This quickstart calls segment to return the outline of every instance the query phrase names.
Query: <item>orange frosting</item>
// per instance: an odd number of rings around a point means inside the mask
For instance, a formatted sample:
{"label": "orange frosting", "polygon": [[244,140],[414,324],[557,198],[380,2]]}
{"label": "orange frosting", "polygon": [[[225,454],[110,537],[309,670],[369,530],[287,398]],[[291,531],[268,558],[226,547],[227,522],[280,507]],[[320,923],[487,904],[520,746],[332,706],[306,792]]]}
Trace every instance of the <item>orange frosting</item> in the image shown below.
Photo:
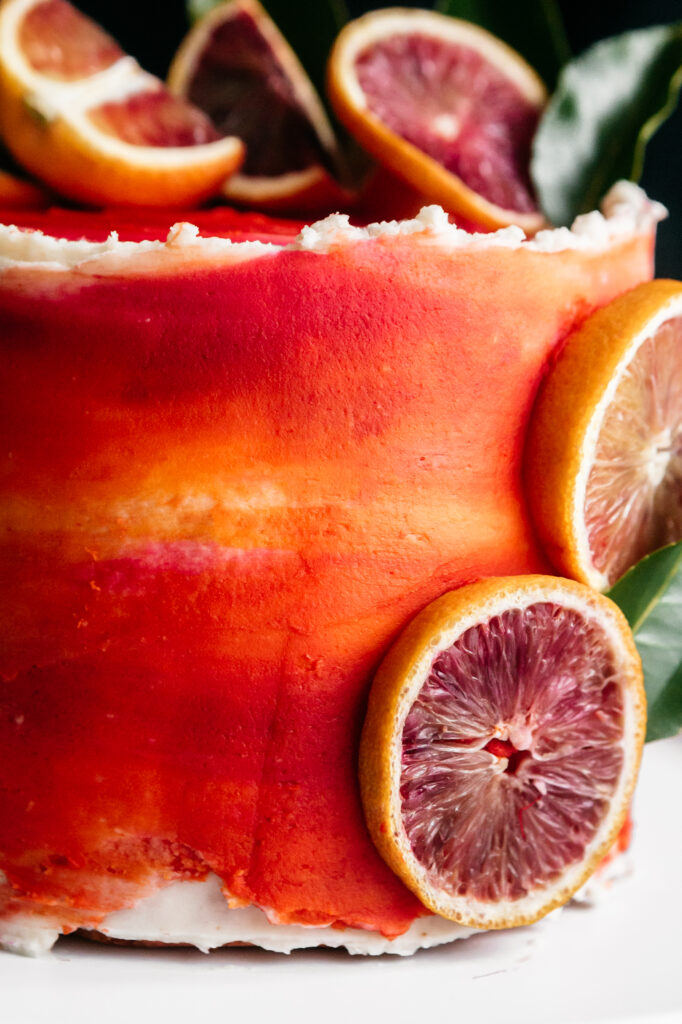
{"label": "orange frosting", "polygon": [[365,830],[356,777],[357,744],[373,669],[396,632],[425,604],[452,587],[487,575],[548,571],[528,520],[522,485],[522,452],[533,396],[553,350],[591,309],[652,274],[652,239],[648,232],[601,251],[550,254],[502,247],[457,250],[403,236],[341,245],[326,254],[287,250],[241,262],[193,260],[189,254],[119,266],[92,263],[70,271],[20,265],[0,273],[2,371],[0,556],[2,644],[0,658],[0,867],[9,882],[0,892],[0,915],[30,909],[68,928],[91,924],[172,879],[217,872],[231,897],[263,906],[276,921],[357,926],[397,936],[425,909],[380,860]]}

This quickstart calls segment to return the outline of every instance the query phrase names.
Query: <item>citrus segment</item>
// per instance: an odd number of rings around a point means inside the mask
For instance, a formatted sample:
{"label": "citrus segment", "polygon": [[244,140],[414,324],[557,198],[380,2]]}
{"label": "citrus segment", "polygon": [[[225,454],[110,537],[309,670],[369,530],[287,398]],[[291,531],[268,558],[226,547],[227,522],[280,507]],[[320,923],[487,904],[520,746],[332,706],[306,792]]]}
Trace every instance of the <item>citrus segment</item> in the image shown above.
{"label": "citrus segment", "polygon": [[205,114],[169,94],[160,81],[143,71],[102,29],[63,0],[7,0],[0,8],[0,132],[19,163],[59,192],[74,199],[95,204],[189,206],[216,193],[225,178],[237,168],[243,158],[243,144],[237,138],[221,138]]}
{"label": "citrus segment", "polygon": [[530,145],[546,96],[544,86],[529,66],[513,51],[485,31],[467,23],[432,12],[393,9],[371,13],[346,26],[333,49],[329,66],[329,95],[339,117],[374,157],[447,209],[490,230],[515,222],[531,232],[543,224],[529,178]]}
{"label": "citrus segment", "polygon": [[682,284],[660,280],[640,286],[595,314],[568,340],[539,397],[533,417],[527,457],[527,479],[533,513],[548,554],[558,570],[604,590],[641,558],[658,547],[682,539]]}
{"label": "citrus segment", "polygon": [[231,201],[271,209],[308,209],[349,198],[333,179],[338,163],[338,146],[320,99],[295,54],[260,4],[253,0],[233,0],[215,8],[195,25],[180,47],[169,72],[169,86],[176,95],[185,97],[207,114],[222,133],[237,136],[246,143],[246,157],[242,170],[225,184],[224,193]]}
{"label": "citrus segment", "polygon": [[426,608],[408,627],[382,664],[373,686],[361,746],[361,782],[367,822],[376,845],[391,867],[431,910],[472,927],[498,928],[530,923],[569,899],[601,861],[623,826],[636,776],[646,726],[641,667],[627,623],[614,604],[582,585],[549,576],[494,578],[449,593]]}
{"label": "citrus segment", "polygon": [[139,92],[124,99],[103,103],[89,113],[90,120],[101,131],[134,146],[179,147],[202,145],[216,141],[221,137],[209,120],[201,111],[163,90],[155,89],[149,92]]}

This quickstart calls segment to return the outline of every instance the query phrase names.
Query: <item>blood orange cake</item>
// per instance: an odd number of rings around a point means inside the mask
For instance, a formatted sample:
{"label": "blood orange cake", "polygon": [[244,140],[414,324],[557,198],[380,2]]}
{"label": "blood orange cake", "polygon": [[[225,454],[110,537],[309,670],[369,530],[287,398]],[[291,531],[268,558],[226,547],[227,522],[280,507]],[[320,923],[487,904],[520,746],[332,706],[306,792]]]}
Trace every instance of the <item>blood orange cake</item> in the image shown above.
{"label": "blood orange cake", "polygon": [[[651,276],[657,208],[633,185],[619,184],[596,212],[528,240],[516,226],[481,236],[460,231],[434,206],[412,220],[357,228],[336,215],[286,237],[275,222],[213,238],[179,222],[163,241],[141,226],[137,240],[97,239],[102,220],[91,215],[92,241],[0,226],[0,302],[2,361],[1,621],[0,942],[26,952],[49,948],[60,934],[83,928],[112,938],[191,943],[204,948],[247,941],[278,950],[321,944],[365,952],[405,952],[470,933],[466,917],[438,913],[378,851],[365,821],[358,777],[358,750],[372,677],[387,648],[412,617],[449,590],[489,577],[550,573],[528,513],[523,481],[523,447],[536,391],[563,339],[594,310]],[[531,741],[518,726],[489,733],[482,756],[516,773]],[[607,688],[609,704],[599,721],[627,719],[629,703]],[[519,836],[532,835],[531,803],[518,808]],[[573,836],[581,860],[593,839]],[[584,611],[570,596],[567,622]],[[545,585],[542,610],[559,600]],[[384,826],[368,812],[372,834]],[[405,808],[417,790],[402,789]],[[603,661],[606,679],[616,654]]]}

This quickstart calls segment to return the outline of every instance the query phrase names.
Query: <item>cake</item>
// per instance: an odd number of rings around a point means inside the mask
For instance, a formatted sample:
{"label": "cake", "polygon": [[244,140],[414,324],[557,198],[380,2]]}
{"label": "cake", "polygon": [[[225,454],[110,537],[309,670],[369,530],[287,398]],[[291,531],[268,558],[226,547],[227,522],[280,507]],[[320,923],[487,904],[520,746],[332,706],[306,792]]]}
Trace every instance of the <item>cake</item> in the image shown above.
{"label": "cake", "polygon": [[430,913],[378,856],[364,822],[357,776],[357,747],[372,676],[387,647],[407,622],[435,597],[484,576],[550,572],[530,519],[523,485],[523,448],[537,387],[567,335],[595,309],[653,275],[654,234],[661,211],[635,185],[620,183],[605,198],[603,210],[529,239],[515,226],[481,236],[460,231],[434,206],[413,220],[354,227],[342,216],[328,217],[281,244],[203,236],[188,222],[172,226],[166,240],[66,240],[28,229],[0,226],[3,472],[1,572],[3,609],[0,816],[0,943],[27,953],[48,949],[60,934],[81,929],[113,939],[190,943],[205,949],[245,941],[280,951],[308,945],[344,946],[352,952],[406,952],[468,934],[470,930]]}

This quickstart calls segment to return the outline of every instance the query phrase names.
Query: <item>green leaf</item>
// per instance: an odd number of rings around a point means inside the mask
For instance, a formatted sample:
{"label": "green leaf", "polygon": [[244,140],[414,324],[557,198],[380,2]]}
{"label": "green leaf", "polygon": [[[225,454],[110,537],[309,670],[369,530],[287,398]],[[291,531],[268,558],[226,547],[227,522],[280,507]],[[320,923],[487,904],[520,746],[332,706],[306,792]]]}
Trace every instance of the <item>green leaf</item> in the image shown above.
{"label": "green leaf", "polygon": [[[320,95],[324,97],[324,82],[327,59],[333,42],[349,16],[345,0],[261,0],[262,4],[297,55]],[[223,1],[221,0],[187,0],[187,8],[190,21],[194,22]]]}
{"label": "green leaf", "polygon": [[610,186],[621,178],[637,181],[641,173],[646,144],[657,128],[674,110],[682,80],[682,23],[629,32],[598,43],[568,64],[560,76],[557,90],[544,112],[534,142],[531,171],[541,208],[555,225],[569,225],[577,214],[594,210]]}
{"label": "green leaf", "polygon": [[476,23],[494,34],[520,53],[538,73],[550,90],[554,88],[560,69],[571,56],[558,3],[554,0],[519,0],[515,3],[502,3],[497,0],[435,0],[435,9],[446,14]]}
{"label": "green leaf", "polygon": [[187,15],[191,24],[201,19],[206,14],[224,0],[187,0],[186,7],[187,11]]}
{"label": "green leaf", "polygon": [[644,558],[618,581],[607,595],[621,608],[632,628],[643,665],[648,707],[647,741],[675,735],[682,729],[682,542],[663,548]]}

